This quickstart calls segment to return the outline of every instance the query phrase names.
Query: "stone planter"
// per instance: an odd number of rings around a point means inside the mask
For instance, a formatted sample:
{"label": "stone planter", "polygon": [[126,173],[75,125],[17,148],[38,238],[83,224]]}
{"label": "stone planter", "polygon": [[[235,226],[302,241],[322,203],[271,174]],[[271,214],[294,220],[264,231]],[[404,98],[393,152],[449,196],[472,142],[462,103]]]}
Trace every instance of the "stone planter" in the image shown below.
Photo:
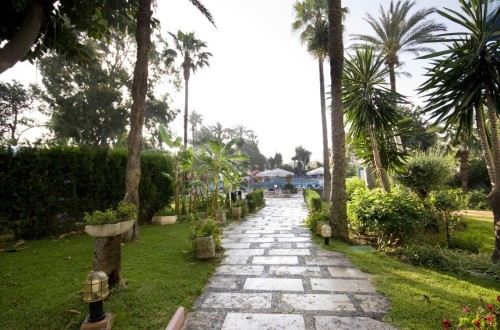
{"label": "stone planter", "polygon": [[178,216],[176,215],[171,215],[169,216],[153,216],[152,219],[152,224],[161,225],[173,224],[177,222]]}
{"label": "stone planter", "polygon": [[316,225],[316,234],[318,235],[322,235],[322,226],[326,224],[330,224],[329,223],[328,221],[318,221]]}
{"label": "stone planter", "polygon": [[208,237],[202,237],[196,238],[197,257],[200,258],[211,258],[215,257],[215,241],[212,235]]}
{"label": "stone planter", "polygon": [[226,213],[224,212],[217,212],[216,215],[216,220],[218,224],[225,224],[226,222]]}
{"label": "stone planter", "polygon": [[239,220],[241,218],[242,212],[242,207],[233,207],[232,210],[232,219],[235,220]]}
{"label": "stone planter", "polygon": [[112,237],[120,235],[126,232],[132,228],[134,224],[134,220],[128,220],[130,221],[125,221],[113,224],[93,225],[85,225],[85,232],[91,236],[95,238]]}

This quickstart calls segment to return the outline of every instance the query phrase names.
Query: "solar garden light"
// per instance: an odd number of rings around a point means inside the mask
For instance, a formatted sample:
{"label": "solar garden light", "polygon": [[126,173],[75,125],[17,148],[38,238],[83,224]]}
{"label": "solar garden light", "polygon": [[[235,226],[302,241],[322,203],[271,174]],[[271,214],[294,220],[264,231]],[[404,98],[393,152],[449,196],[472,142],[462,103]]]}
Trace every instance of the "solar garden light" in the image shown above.
{"label": "solar garden light", "polygon": [[325,245],[329,245],[329,239],[331,236],[331,226],[327,224],[324,224],[321,228],[321,235],[322,235],[324,239],[324,243]]}
{"label": "solar garden light", "polygon": [[99,271],[91,271],[89,275],[86,278],[83,284],[84,302],[89,303],[89,314],[82,325],[80,329],[98,329],[95,327],[99,324],[99,329],[111,329],[112,319],[112,315],[104,313],[103,300],[109,295],[108,284],[108,277],[105,272]]}

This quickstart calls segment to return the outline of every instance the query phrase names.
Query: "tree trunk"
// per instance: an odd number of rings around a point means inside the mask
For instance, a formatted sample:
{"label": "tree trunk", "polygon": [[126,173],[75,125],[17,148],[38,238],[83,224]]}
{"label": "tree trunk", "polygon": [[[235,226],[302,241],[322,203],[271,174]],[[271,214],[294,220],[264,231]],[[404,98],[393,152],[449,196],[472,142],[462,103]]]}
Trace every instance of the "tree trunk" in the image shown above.
{"label": "tree trunk", "polygon": [[463,193],[467,193],[468,189],[468,161],[469,151],[466,146],[462,145],[459,152],[460,154],[460,171],[461,183],[462,191]]}
{"label": "tree trunk", "polygon": [[492,187],[492,191],[495,187],[496,179],[494,165],[489,145],[485,127],[485,123],[483,115],[483,110],[482,106],[476,106],[476,124],[478,135],[480,139],[481,143],[483,157],[485,161],[488,173]]}
{"label": "tree trunk", "polygon": [[187,142],[188,120],[188,98],[189,94],[188,91],[190,74],[191,66],[191,59],[187,51],[186,51],[184,55],[184,60],[182,65],[183,69],[183,73],[185,82],[185,101],[184,122],[184,147],[187,148]]}
{"label": "tree trunk", "polygon": [[395,63],[391,62],[388,62],[387,64],[389,69],[389,73],[391,90],[392,92],[396,92],[396,84],[395,67]]}
{"label": "tree trunk", "polygon": [[329,38],[329,47],[331,90],[331,123],[332,127],[331,131],[332,141],[332,185],[330,203],[330,223],[332,227],[332,236],[345,241],[349,241],[349,236],[347,220],[346,171],[345,146],[344,117],[342,102],[342,94],[343,54],[343,42],[342,13],[341,0],[328,0]]}
{"label": "tree trunk", "polygon": [[326,113],[325,90],[324,72],[323,65],[323,59],[319,59],[320,90],[322,128],[323,144],[323,153],[324,175],[323,200],[328,201],[330,200],[331,188],[331,178],[330,167],[329,165],[330,161],[328,141],[328,137],[327,120]]}
{"label": "tree trunk", "polygon": [[373,175],[373,168],[371,164],[367,164],[367,165],[365,168],[365,179],[366,185],[369,190],[375,189],[376,185],[375,179]]}
{"label": "tree trunk", "polygon": [[380,158],[380,154],[375,135],[373,129],[369,126],[369,131],[371,144],[372,148],[374,162],[377,175],[383,187],[386,192],[390,193],[390,184],[387,172],[383,166]]}
{"label": "tree trunk", "polygon": [[[142,133],[145,111],[144,106],[147,89],[148,71],[148,59],[151,46],[151,14],[152,16],[151,4],[152,0],[140,0],[137,16],[137,29],[136,33],[137,49],[137,57],[134,72],[132,90],[132,99],[133,101],[131,109],[130,130],[128,141],[128,156],[126,174],[126,201],[135,204],[139,214],[139,194],[138,189],[141,175],[140,158],[142,147]],[[134,226],[126,235],[126,240],[133,240],[137,238],[139,229],[137,218]]]}
{"label": "tree trunk", "polygon": [[43,19],[43,8],[41,0],[32,0],[28,6],[22,25],[15,35],[4,47],[0,49],[0,74],[12,67],[19,61],[25,57],[35,42],[40,31],[41,24]]}
{"label": "tree trunk", "polygon": [[495,244],[495,249],[492,256],[492,262],[500,262],[500,138],[498,126],[498,115],[494,104],[490,94],[486,93],[486,97],[492,144],[493,164],[495,177],[495,181],[490,196],[494,220]]}
{"label": "tree trunk", "polygon": [[121,276],[120,272],[121,268],[121,250],[122,236],[120,235],[113,237],[95,238],[94,248],[93,271],[102,271],[106,273],[108,277],[108,282],[111,287],[121,282]]}

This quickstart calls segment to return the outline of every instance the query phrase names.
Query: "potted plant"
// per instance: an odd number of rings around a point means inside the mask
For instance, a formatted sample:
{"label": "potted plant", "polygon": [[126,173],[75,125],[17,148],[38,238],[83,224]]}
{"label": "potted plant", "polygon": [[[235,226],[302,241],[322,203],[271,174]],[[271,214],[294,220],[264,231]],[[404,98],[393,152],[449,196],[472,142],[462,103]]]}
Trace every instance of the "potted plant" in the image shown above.
{"label": "potted plant", "polygon": [[196,220],[194,224],[191,229],[191,237],[194,243],[196,254],[198,258],[211,258],[215,257],[215,253],[216,249],[220,249],[221,245],[221,235],[222,233],[218,223],[215,222],[213,218],[209,218],[202,220]]}
{"label": "potted plant", "polygon": [[92,213],[86,213],[84,217],[85,232],[91,236],[96,238],[107,237],[112,237],[120,235],[132,228],[136,214],[136,208],[134,204],[128,203],[121,201],[116,209],[108,209],[104,211],[95,211]]}
{"label": "potted plant", "polygon": [[232,204],[232,219],[234,220],[238,220],[241,218],[242,214],[242,204],[243,204],[241,200],[238,200]]}
{"label": "potted plant", "polygon": [[160,225],[173,224],[177,222],[178,217],[174,209],[169,206],[165,207],[156,213],[155,214],[152,218],[152,223]]}

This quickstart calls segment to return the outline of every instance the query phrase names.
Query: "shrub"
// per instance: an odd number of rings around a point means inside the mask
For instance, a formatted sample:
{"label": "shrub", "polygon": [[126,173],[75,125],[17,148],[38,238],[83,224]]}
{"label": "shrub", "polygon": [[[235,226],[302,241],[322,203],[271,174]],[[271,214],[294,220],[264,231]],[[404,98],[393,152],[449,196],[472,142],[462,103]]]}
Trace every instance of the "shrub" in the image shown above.
{"label": "shrub", "polygon": [[406,237],[410,237],[419,227],[421,223],[424,210],[422,202],[417,198],[400,190],[395,190],[391,193],[387,193],[380,189],[372,190],[357,190],[354,194],[352,199],[348,204],[348,214],[352,228],[362,234],[368,233],[376,235],[381,243],[392,238],[400,240]]}
{"label": "shrub", "polygon": [[321,221],[329,221],[329,214],[325,211],[322,211],[318,212],[314,212],[309,214],[305,221],[306,224],[310,231],[314,233],[316,232],[316,227],[318,222]]}
{"label": "shrub", "polygon": [[84,224],[88,225],[92,225],[113,224],[124,221],[134,220],[136,217],[136,206],[133,204],[120,201],[116,209],[108,209],[103,212],[98,210],[91,213],[86,213],[84,219]]}
{"label": "shrub", "polygon": [[479,210],[491,209],[491,206],[490,201],[487,195],[484,191],[478,190],[471,190],[473,191],[469,191],[466,195],[466,204],[467,208]]}
{"label": "shrub", "polygon": [[430,152],[428,153],[417,153],[409,159],[403,171],[395,176],[397,181],[398,181],[405,186],[414,190],[421,198],[425,198],[430,191],[439,189],[444,187],[445,183],[449,182],[451,177],[451,169],[454,165],[450,159],[435,153]]}
{"label": "shrub", "polygon": [[446,190],[435,191],[430,194],[429,197],[430,204],[443,222],[445,226],[447,243],[449,246],[451,235],[451,228],[455,226],[458,222],[458,212],[462,206],[461,195],[460,190],[456,189],[450,189]]}
{"label": "shrub", "polygon": [[[10,149],[0,148],[0,218],[0,226],[11,230],[17,237],[30,239],[67,232],[75,229],[75,224],[83,219],[85,212],[92,212],[96,210],[105,210],[118,204],[125,194],[125,177],[127,154],[126,149],[117,149],[82,147],[66,147],[59,146],[51,148],[22,148],[15,154]],[[154,212],[170,201],[173,194],[170,180],[161,172],[172,172],[172,160],[163,153],[149,151],[141,155],[142,174],[139,189],[140,200],[139,221],[144,222],[149,221]]]}
{"label": "shrub", "polygon": [[251,192],[246,195],[247,202],[248,208],[248,212],[251,213],[255,212],[257,208],[263,206],[264,204],[264,192],[261,188]]}
{"label": "shrub", "polygon": [[212,218],[208,218],[206,219],[197,219],[193,221],[193,225],[191,227],[191,238],[193,241],[194,247],[194,251],[196,248],[196,244],[195,240],[196,238],[213,236],[216,245],[216,249],[219,250],[221,249],[222,230],[216,221]]}
{"label": "shrub", "polygon": [[366,184],[364,180],[356,176],[354,177],[350,177],[346,179],[346,187],[347,197],[348,201],[350,201],[355,191],[359,189],[366,189]]}
{"label": "shrub", "polygon": [[310,189],[306,189],[305,188],[304,193],[305,200],[309,208],[309,209],[312,213],[321,211],[322,209],[322,201],[321,196],[315,191]]}

